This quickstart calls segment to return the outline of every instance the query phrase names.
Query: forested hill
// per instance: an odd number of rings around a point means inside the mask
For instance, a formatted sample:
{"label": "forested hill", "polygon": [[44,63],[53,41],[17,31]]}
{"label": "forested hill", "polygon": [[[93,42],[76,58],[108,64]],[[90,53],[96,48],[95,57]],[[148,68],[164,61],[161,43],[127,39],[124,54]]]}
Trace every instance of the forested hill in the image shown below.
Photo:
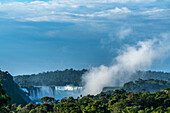
{"label": "forested hill", "polygon": [[81,86],[81,78],[82,76],[87,70],[84,69],[80,70],[67,69],[63,71],[56,70],[58,71],[43,72],[43,73],[28,75],[22,75],[16,76],[14,77],[14,81],[18,84],[24,86],[28,86],[32,85],[39,86],[54,86],[52,85],[61,86],[68,85]]}
{"label": "forested hill", "polygon": [[151,79],[145,80],[139,79],[133,82],[133,81],[128,82],[124,84],[123,89],[127,91],[128,92],[139,92],[137,91],[141,92],[139,91],[145,92],[150,91],[148,92],[153,92],[162,90],[166,88],[170,87],[170,78],[167,80],[157,80]]}
{"label": "forested hill", "polygon": [[[84,73],[88,71],[86,69],[78,70],[71,69],[67,69],[63,71],[56,70],[58,71],[43,72],[43,73],[28,75],[22,75],[16,76],[14,77],[14,81],[18,84],[24,86],[28,86],[32,85],[37,86],[44,86],[42,85],[49,86],[54,86],[52,85],[61,86],[68,85],[81,86],[81,78]],[[140,78],[144,80],[152,79],[163,80],[168,80],[169,77],[170,79],[170,73],[159,72],[151,71],[138,71],[137,74],[133,75],[130,79],[131,80],[138,80]]]}
{"label": "forested hill", "polygon": [[26,94],[21,90],[20,90],[18,85],[13,81],[13,77],[7,72],[4,72],[0,70],[0,81],[1,81],[0,83],[2,83],[2,87],[6,92],[7,95],[11,97],[12,101],[11,99],[11,103],[14,103],[18,105],[20,104],[25,105],[30,102],[30,100],[28,96],[26,96]]}
{"label": "forested hill", "polygon": [[170,77],[170,73],[169,72],[165,72],[151,71],[137,71],[137,73],[130,77],[132,78],[129,79],[134,80],[138,80],[139,78],[145,80],[151,79],[164,80],[168,80]]}

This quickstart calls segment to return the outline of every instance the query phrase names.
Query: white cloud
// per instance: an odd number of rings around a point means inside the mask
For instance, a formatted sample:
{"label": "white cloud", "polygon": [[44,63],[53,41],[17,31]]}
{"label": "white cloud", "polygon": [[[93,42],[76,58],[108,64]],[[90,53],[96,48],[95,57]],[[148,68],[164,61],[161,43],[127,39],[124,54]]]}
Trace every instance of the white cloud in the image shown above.
{"label": "white cloud", "polygon": [[56,31],[48,31],[44,34],[48,37],[54,38],[59,32],[60,34],[60,31],[58,30],[54,30]]}
{"label": "white cloud", "polygon": [[149,14],[148,15],[155,13],[159,13],[170,10],[170,9],[163,9],[153,8],[153,9],[142,12],[142,14],[147,14],[145,15]]}
{"label": "white cloud", "polygon": [[[50,1],[46,2],[42,1],[24,2],[20,2],[2,3],[0,5],[0,11],[3,12],[7,13],[6,18],[11,18],[24,21],[63,21],[84,20],[79,17],[105,17],[112,16],[116,14],[130,13],[131,12],[128,8],[124,7],[120,8],[116,7],[115,9],[102,10],[104,11],[97,12],[93,9],[94,10],[93,13],[88,13],[88,11],[85,15],[83,11],[78,11],[78,8],[81,6],[86,6],[86,9],[94,7],[91,4],[90,6],[88,1],[86,4],[82,4],[79,0],[79,2],[72,0],[73,2],[73,3],[69,1]],[[95,3],[94,0],[93,2]],[[96,2],[98,3],[97,0]]]}
{"label": "white cloud", "polygon": [[117,14],[122,14],[129,13],[132,11],[125,7],[120,8],[116,7],[115,9],[111,9],[102,11],[100,12],[96,12],[92,15],[90,16],[97,16],[101,17],[114,16]]}
{"label": "white cloud", "polygon": [[105,0],[108,2],[123,3],[134,2],[138,3],[143,2],[155,2],[157,0]]}
{"label": "white cloud", "polygon": [[132,33],[132,29],[130,28],[121,28],[119,32],[117,34],[119,38],[119,39],[123,39],[127,36],[130,35],[131,31]]}
{"label": "white cloud", "polygon": [[141,15],[148,16],[145,18],[152,19],[169,19],[170,17],[170,9],[164,9],[155,8],[151,9],[147,9],[146,11],[141,12]]}
{"label": "white cloud", "polygon": [[[0,10],[3,14],[4,15],[0,17],[2,18],[6,18],[15,19],[21,21],[83,21],[98,20],[102,20],[98,18],[108,17],[106,18],[108,19],[117,19],[124,18],[129,14],[134,14],[134,13],[143,15],[147,15],[152,13],[155,12],[154,14],[158,12],[164,11],[164,9],[149,10],[144,6],[150,2],[154,2],[157,0],[51,0],[49,1],[42,1],[22,2],[14,2],[4,3],[0,2]],[[147,10],[142,11],[138,9],[134,9],[134,7],[129,5],[129,4],[133,4],[132,3],[146,9]],[[119,3],[118,5],[114,3]],[[142,7],[141,3],[142,4],[144,5]]]}

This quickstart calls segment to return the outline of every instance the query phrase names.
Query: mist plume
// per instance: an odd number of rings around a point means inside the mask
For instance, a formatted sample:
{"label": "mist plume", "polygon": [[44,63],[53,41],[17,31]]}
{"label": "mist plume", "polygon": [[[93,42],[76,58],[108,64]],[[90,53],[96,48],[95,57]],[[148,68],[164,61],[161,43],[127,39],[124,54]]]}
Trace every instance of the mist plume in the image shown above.
{"label": "mist plume", "polygon": [[113,62],[111,66],[106,66],[102,65],[99,67],[95,67],[91,68],[88,72],[83,75],[82,80],[85,85],[84,86],[84,95],[88,94],[92,94],[94,95],[100,93],[104,87],[111,86],[121,86],[126,82],[131,81],[129,80],[133,73],[134,74],[135,74],[137,70],[146,69],[152,65],[154,60],[160,60],[167,56],[170,49],[170,41],[168,40],[169,36],[169,34],[163,34],[159,36],[159,39],[153,39],[142,41],[136,42],[138,43],[134,46],[126,46],[126,49],[122,50],[116,58],[114,58],[114,64]]}

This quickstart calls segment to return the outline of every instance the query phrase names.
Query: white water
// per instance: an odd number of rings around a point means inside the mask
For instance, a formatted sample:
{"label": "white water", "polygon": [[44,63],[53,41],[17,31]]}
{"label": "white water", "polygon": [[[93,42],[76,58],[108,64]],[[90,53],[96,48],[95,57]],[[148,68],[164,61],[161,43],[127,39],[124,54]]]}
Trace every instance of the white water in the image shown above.
{"label": "white water", "polygon": [[31,100],[39,100],[41,98],[46,96],[56,98],[54,99],[59,100],[65,97],[69,97],[71,96],[75,98],[76,98],[81,95],[82,89],[82,87],[66,86],[35,86],[32,88],[21,88],[24,92],[29,93],[29,96]]}

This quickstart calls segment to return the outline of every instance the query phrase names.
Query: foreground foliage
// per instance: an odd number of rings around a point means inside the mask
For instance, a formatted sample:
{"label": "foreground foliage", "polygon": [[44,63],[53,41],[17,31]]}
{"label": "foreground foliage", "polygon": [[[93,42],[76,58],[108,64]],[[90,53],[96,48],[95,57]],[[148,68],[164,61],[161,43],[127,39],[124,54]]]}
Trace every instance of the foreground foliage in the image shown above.
{"label": "foreground foliage", "polygon": [[10,106],[10,103],[11,99],[8,95],[7,96],[5,91],[2,87],[1,81],[0,84],[0,113],[3,113],[11,111],[9,110]]}
{"label": "foreground foliage", "polygon": [[[11,111],[18,113],[170,113],[170,88],[166,88],[165,90],[152,93],[146,92],[147,93],[135,92],[137,93],[127,92],[122,89],[108,92],[104,93],[103,92],[95,96],[91,95],[88,95],[83,97],[79,97],[75,99],[72,97],[60,99],[62,100],[59,102],[52,103],[53,99],[46,97],[41,99],[45,101],[45,103],[41,104],[36,104],[30,103],[27,105],[23,107],[21,105],[17,107],[16,108],[13,104]],[[47,101],[47,100],[51,100],[52,101]]]}

